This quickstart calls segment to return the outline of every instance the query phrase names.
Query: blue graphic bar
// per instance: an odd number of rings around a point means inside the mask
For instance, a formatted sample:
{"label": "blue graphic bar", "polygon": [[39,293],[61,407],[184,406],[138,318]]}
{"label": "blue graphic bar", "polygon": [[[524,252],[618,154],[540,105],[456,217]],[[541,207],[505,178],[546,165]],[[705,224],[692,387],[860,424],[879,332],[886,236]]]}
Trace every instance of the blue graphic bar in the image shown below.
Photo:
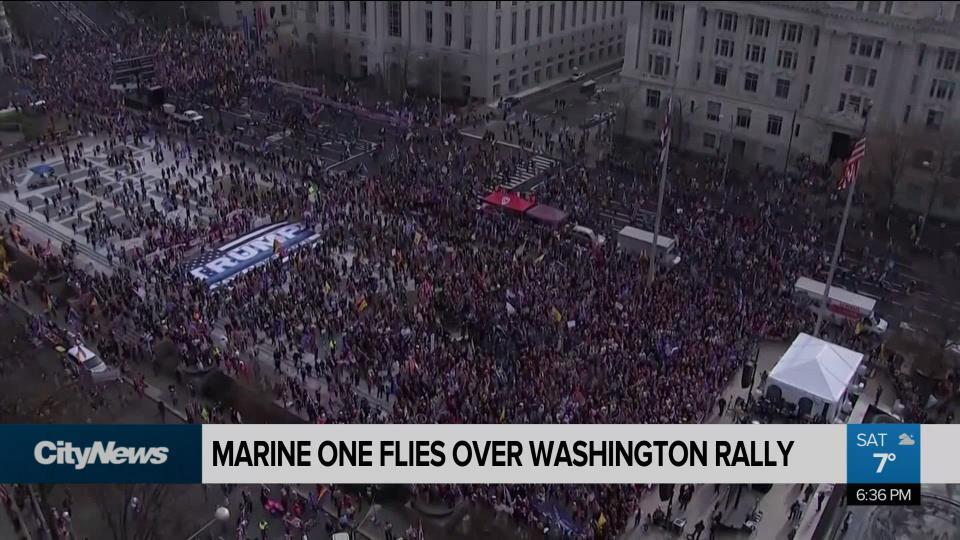
{"label": "blue graphic bar", "polygon": [[123,483],[200,483],[202,478],[202,425],[51,425],[0,425],[0,483],[83,483],[100,484]]}
{"label": "blue graphic bar", "polygon": [[919,484],[921,480],[921,426],[917,424],[849,424],[847,428],[847,484]]}

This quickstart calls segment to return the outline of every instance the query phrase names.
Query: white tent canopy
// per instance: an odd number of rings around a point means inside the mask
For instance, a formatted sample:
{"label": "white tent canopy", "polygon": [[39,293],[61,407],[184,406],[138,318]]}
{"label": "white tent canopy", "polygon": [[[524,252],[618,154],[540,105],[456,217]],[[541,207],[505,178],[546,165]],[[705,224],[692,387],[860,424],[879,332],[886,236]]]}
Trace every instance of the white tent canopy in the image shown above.
{"label": "white tent canopy", "polygon": [[845,398],[848,387],[855,377],[857,370],[863,359],[863,354],[831,343],[804,333],[800,333],[770,373],[767,385],[769,397],[771,386],[779,389],[782,397],[788,402],[799,404],[804,397],[812,402],[810,413],[815,416],[824,413],[828,420],[835,417]]}

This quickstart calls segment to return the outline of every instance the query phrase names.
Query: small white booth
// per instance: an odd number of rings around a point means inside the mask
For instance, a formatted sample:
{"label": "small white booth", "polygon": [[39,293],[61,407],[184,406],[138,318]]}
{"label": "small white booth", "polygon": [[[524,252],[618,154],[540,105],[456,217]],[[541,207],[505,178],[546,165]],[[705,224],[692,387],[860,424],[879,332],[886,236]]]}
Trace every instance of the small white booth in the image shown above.
{"label": "small white booth", "polygon": [[769,374],[766,390],[766,397],[775,400],[782,397],[786,402],[796,404],[800,413],[812,416],[824,416],[829,423],[835,419],[846,399],[849,385],[853,382],[863,358],[863,354],[817,338],[808,334],[800,333]]}

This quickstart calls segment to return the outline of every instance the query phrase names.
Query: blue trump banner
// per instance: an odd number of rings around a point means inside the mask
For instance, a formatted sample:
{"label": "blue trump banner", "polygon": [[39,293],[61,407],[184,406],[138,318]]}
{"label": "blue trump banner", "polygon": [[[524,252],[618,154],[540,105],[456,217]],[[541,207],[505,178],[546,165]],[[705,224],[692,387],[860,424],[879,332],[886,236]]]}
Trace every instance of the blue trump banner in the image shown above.
{"label": "blue trump banner", "polygon": [[202,477],[201,458],[201,425],[117,425],[0,425],[0,453],[4,457],[0,469],[0,483],[199,483]]}
{"label": "blue trump banner", "polygon": [[260,228],[215,249],[202,254],[187,265],[188,272],[195,278],[203,281],[211,288],[215,288],[248,271],[288,252],[315,241],[320,237],[312,229],[301,223],[280,222]]}

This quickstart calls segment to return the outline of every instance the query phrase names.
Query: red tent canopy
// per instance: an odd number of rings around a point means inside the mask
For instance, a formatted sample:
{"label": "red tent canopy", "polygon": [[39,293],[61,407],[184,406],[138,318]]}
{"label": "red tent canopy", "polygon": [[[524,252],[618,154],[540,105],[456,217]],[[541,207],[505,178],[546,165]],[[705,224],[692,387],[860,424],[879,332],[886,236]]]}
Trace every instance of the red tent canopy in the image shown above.
{"label": "red tent canopy", "polygon": [[513,211],[522,214],[534,206],[535,204],[517,195],[498,190],[493,192],[484,198],[485,202],[494,206]]}

